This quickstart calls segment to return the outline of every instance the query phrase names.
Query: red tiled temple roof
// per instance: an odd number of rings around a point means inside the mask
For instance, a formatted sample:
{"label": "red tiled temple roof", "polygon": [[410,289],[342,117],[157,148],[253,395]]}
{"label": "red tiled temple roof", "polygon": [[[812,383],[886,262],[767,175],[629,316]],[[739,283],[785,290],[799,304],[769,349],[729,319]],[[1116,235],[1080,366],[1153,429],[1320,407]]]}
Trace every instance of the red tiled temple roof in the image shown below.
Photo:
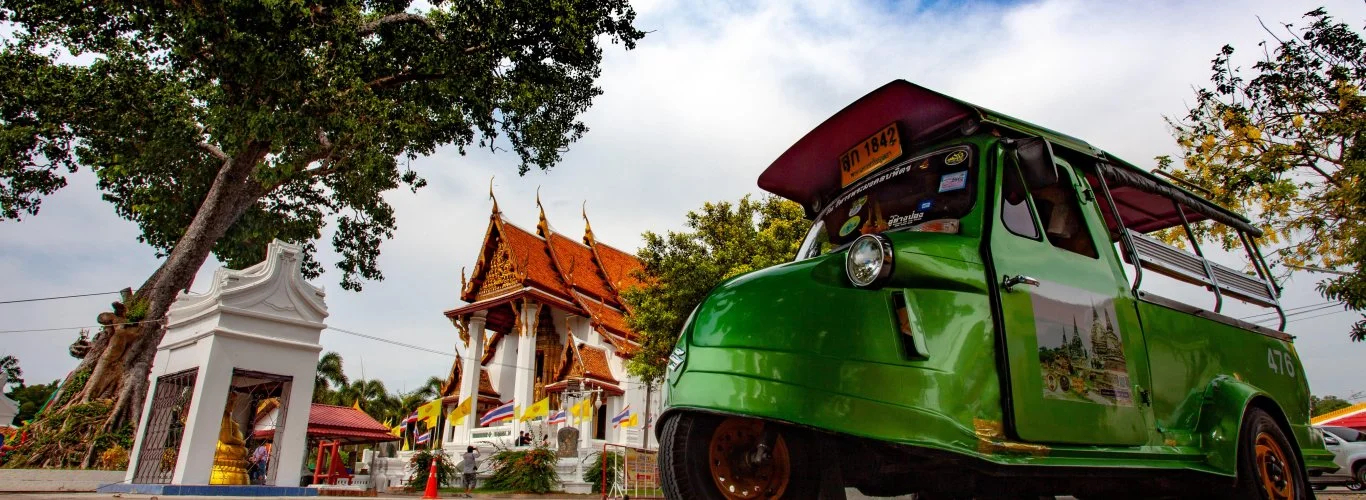
{"label": "red tiled temple roof", "polygon": [[[624,289],[642,284],[634,272],[643,268],[635,256],[596,241],[590,226],[586,226],[582,244],[553,231],[542,210],[535,234],[504,220],[495,200],[494,209],[474,275],[463,289],[461,298],[472,303],[446,312],[446,316],[457,321],[466,314],[489,310],[487,326],[496,333],[487,343],[479,363],[486,364],[492,360],[506,331],[515,329],[516,299],[530,298],[573,313],[587,315],[591,323],[615,349],[617,356],[630,357],[638,348],[633,344],[637,336],[630,328],[626,317],[629,313],[619,295]],[[487,284],[489,270],[495,263],[501,248],[506,248],[514,273],[500,272],[496,290],[490,289],[491,294],[480,298],[481,288]],[[598,370],[614,383],[609,369]],[[515,276],[517,280],[509,290],[508,275]],[[605,367],[606,351],[597,350],[603,357]]]}
{"label": "red tiled temple roof", "polygon": [[635,272],[644,268],[635,256],[608,245],[594,241],[593,249],[609,283],[618,293],[623,292],[627,289],[644,285],[636,276]]}
{"label": "red tiled temple roof", "polygon": [[600,269],[594,259],[592,249],[578,242],[552,232],[550,238],[551,254],[557,269],[565,281],[570,283],[574,289],[585,292],[599,300],[616,303],[617,299],[616,295],[603,279]]}
{"label": "red tiled temple roof", "polygon": [[[443,399],[450,398],[458,398],[460,391],[460,382],[463,376],[461,358],[457,357],[452,366],[451,372],[442,387],[441,395]],[[488,371],[484,370],[480,370],[480,374],[479,393],[481,397],[488,396],[496,399],[501,397],[499,393],[494,389],[489,378]]]}
{"label": "red tiled temple roof", "polygon": [[635,334],[629,327],[623,314],[616,309],[593,300],[576,293],[576,302],[587,311],[593,323],[604,327],[619,335],[634,338]]}
{"label": "red tiled temple roof", "polygon": [[510,223],[503,221],[500,225],[503,242],[508,245],[514,260],[520,271],[527,275],[524,284],[537,286],[545,290],[567,298],[569,297],[568,288],[560,273],[556,271],[545,240]]}

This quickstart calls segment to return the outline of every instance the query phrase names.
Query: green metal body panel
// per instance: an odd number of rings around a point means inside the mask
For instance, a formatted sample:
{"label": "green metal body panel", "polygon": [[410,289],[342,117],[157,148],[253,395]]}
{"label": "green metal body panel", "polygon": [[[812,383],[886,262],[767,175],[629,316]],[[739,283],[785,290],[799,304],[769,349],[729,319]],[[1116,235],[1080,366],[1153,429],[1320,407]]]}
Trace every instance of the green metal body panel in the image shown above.
{"label": "green metal body panel", "polygon": [[[1288,423],[1307,468],[1332,468],[1331,457],[1308,427],[1308,389],[1293,344],[1134,298],[1086,181],[1068,174],[1062,179],[1081,196],[1085,221],[1100,256],[1092,258],[1059,251],[1046,241],[1019,237],[999,227],[1001,149],[993,136],[981,134],[922,149],[928,152],[950,144],[970,144],[977,157],[977,204],[962,220],[960,234],[887,232],[895,250],[894,272],[885,287],[870,290],[853,287],[844,274],[844,250],[761,270],[722,283],[699,305],[681,335],[666,378],[664,419],[678,411],[699,411],[765,418],[844,435],[950,452],[1002,465],[1183,469],[1227,476],[1236,474],[1237,436],[1247,406],[1257,404]],[[1036,320],[1047,289],[997,292],[1002,274],[1026,274],[1052,284],[1052,290],[1081,291],[1095,313],[1098,336],[1108,327],[1118,332],[1120,356],[1097,357],[1088,373],[1109,372],[1111,379],[1085,379],[1090,402],[1071,400],[1056,390],[1046,395],[1049,369],[1041,360],[1039,328],[1054,328]],[[911,334],[899,331],[896,308],[904,303]],[[993,319],[993,292],[999,297],[1004,332]],[[1009,374],[997,368],[1003,335]],[[984,263],[983,244],[988,246],[994,261]],[[1273,372],[1268,355],[1279,360]],[[1066,303],[1086,307],[1084,299]]]}

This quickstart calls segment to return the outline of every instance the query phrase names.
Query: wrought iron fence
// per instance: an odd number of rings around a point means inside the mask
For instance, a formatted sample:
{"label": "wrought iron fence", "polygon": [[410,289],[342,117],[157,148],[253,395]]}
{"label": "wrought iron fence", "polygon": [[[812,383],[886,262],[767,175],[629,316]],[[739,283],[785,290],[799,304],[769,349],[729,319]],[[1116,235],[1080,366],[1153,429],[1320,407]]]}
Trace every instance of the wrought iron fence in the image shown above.
{"label": "wrought iron fence", "polygon": [[133,483],[169,484],[173,476],[193,392],[197,378],[197,369],[191,369],[159,377],[156,382],[151,409],[147,416],[148,422],[138,457]]}

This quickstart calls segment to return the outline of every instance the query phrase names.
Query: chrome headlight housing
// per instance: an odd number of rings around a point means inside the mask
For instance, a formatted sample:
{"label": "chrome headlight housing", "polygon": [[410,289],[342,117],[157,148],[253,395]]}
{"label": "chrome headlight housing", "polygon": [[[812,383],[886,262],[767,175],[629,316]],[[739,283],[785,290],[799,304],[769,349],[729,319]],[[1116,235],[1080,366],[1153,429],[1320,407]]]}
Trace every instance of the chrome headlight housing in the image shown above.
{"label": "chrome headlight housing", "polygon": [[869,234],[858,237],[850,246],[846,258],[845,268],[847,277],[856,286],[863,288],[872,288],[880,286],[891,276],[893,264],[893,248],[890,239],[881,234]]}

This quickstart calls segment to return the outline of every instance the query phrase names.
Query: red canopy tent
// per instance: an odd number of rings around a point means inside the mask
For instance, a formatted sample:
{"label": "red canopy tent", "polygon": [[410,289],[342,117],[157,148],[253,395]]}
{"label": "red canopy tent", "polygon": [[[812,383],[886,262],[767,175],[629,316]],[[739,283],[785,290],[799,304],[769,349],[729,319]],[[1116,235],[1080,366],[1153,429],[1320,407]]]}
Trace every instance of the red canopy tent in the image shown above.
{"label": "red canopy tent", "polygon": [[1366,402],[1362,402],[1318,417],[1314,417],[1311,421],[1312,425],[1323,426],[1349,427],[1361,431],[1366,432]]}

